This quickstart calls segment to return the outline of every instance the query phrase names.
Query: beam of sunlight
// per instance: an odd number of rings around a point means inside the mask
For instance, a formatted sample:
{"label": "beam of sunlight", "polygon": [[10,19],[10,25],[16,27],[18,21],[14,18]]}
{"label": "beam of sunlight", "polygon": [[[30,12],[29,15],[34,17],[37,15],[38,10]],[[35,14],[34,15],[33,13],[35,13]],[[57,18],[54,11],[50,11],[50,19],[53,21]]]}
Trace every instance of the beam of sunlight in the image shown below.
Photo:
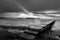
{"label": "beam of sunlight", "polygon": [[[31,14],[30,13],[27,9],[23,8],[25,7],[23,6],[16,1],[17,6],[24,12],[27,14]],[[23,2],[22,1],[22,3],[23,3]]]}
{"label": "beam of sunlight", "polygon": [[28,17],[32,17],[37,18],[37,16],[34,17],[33,15],[35,15],[31,12],[30,12],[26,9],[20,4],[17,2],[16,1],[17,6],[21,9],[23,10],[21,11],[25,12],[23,14],[19,14],[17,17],[25,18]]}

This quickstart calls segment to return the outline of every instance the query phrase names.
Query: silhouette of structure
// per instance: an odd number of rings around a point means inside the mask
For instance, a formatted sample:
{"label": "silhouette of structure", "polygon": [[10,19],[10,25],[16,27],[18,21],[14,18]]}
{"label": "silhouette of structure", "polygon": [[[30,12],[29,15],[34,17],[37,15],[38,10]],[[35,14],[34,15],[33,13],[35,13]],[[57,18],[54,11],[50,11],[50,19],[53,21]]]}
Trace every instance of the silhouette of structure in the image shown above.
{"label": "silhouette of structure", "polygon": [[27,32],[24,32],[31,35],[35,35],[36,36],[35,39],[39,39],[38,40],[43,37],[41,36],[46,33],[49,33],[51,30],[55,22],[56,21],[54,21],[50,23],[37,31],[39,33],[35,34]]}

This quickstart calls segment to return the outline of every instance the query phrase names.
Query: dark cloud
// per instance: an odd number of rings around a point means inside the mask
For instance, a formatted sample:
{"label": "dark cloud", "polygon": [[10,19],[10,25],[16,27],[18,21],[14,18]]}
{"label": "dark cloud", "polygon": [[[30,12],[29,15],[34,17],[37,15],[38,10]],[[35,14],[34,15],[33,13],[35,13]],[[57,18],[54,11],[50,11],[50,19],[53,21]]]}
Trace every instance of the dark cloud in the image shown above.
{"label": "dark cloud", "polygon": [[0,13],[3,12],[14,12],[23,11],[17,6],[16,1],[20,4],[24,6],[27,10],[33,11],[42,10],[55,9],[60,9],[60,0],[0,0]]}
{"label": "dark cloud", "polygon": [[23,11],[17,6],[16,1],[12,0],[0,0],[0,12],[14,12]]}
{"label": "dark cloud", "polygon": [[36,2],[33,1],[35,0],[31,1],[33,0],[29,0],[32,2],[30,2],[31,4],[29,5],[33,5],[31,7],[32,10],[41,10],[52,9],[60,9],[60,0],[36,0]]}

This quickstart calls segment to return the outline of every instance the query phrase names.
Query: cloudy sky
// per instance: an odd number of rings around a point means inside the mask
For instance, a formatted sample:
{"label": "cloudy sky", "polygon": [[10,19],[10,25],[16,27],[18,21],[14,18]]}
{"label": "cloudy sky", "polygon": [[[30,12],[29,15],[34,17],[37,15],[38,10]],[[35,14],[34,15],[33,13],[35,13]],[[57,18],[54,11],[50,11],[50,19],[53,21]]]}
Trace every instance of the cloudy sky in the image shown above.
{"label": "cloudy sky", "polygon": [[[29,11],[41,11],[41,10],[50,10],[50,9],[54,9],[55,10],[55,9],[58,9],[59,10],[60,9],[60,0],[0,0],[0,13],[2,13],[2,12],[18,12],[18,11],[22,11],[20,7],[17,6],[20,5],[24,6],[24,8],[26,8],[27,10],[29,10]],[[18,2],[16,3],[16,2]],[[17,4],[17,3],[19,3]]]}

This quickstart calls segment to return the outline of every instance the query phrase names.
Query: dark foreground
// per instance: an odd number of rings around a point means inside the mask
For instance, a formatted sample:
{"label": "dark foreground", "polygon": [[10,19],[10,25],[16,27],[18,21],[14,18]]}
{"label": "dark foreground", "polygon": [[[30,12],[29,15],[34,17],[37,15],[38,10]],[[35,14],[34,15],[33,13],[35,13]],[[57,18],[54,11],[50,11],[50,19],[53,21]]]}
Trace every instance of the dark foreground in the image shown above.
{"label": "dark foreground", "polygon": [[[3,25],[4,24],[4,25],[8,25],[8,26],[11,25],[12,26],[13,25],[15,27],[15,26],[19,25],[19,26],[22,26],[23,23],[23,26],[27,27],[32,25],[36,25],[34,27],[38,27],[38,30],[39,28],[41,29],[40,27],[46,26],[45,25],[48,24],[49,21],[51,21],[50,20],[47,22],[47,20],[46,21],[42,21],[43,22],[43,25],[41,26],[41,23],[40,22],[41,22],[41,20],[33,19],[33,20],[28,19],[28,20],[24,19],[23,20],[17,20],[15,19],[15,21],[14,20],[9,20],[9,19],[8,20],[0,20],[0,25]],[[30,40],[30,39],[24,39],[24,38],[19,37],[22,35],[24,37],[30,38],[30,37],[33,38],[32,36],[28,36],[22,32],[21,32],[22,30],[18,29],[15,28],[15,29],[3,29],[3,28],[0,28],[0,40]],[[60,33],[59,30],[58,31],[55,31],[54,29],[53,34],[45,35],[46,36],[46,38],[41,38],[39,40],[59,40],[59,38],[56,38],[56,34],[57,36],[60,36]],[[34,40],[38,40],[38,39],[34,39]],[[58,22],[55,22],[59,24]],[[25,22],[24,20],[26,20]],[[57,26],[56,24],[55,26]],[[29,24],[27,25],[27,24]],[[18,33],[20,33],[18,34]],[[26,35],[24,36],[24,35]],[[24,22],[23,21],[24,21]],[[27,22],[27,23],[26,23]],[[46,24],[45,24],[46,23]],[[21,25],[20,25],[21,24]],[[37,26],[36,26],[37,25]],[[38,25],[39,25],[39,26]],[[1,26],[0,26],[1,27]]]}

